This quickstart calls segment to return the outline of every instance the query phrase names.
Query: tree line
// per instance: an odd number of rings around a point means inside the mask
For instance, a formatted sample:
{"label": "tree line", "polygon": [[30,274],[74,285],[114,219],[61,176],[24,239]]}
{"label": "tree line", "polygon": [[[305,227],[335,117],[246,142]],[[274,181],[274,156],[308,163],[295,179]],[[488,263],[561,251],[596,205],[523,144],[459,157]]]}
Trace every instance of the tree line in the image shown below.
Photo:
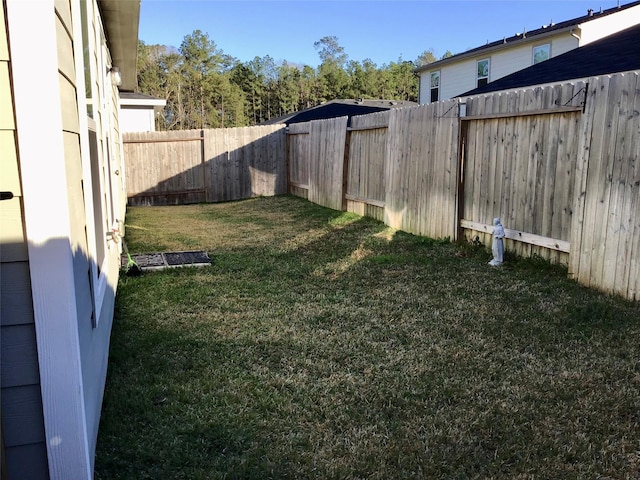
{"label": "tree line", "polygon": [[163,114],[156,118],[156,129],[161,130],[172,130],[245,126],[258,124],[264,121],[318,105],[331,99],[352,98],[418,101],[418,79],[414,72],[416,67],[436,60],[431,50],[426,51],[415,61],[400,60],[379,67],[369,59],[359,62],[350,60],[336,37],[327,36],[314,43],[321,61],[317,68],[274,61],[270,56],[257,57],[247,62],[242,62],[224,53],[206,33],[196,30],[184,38],[179,48],[160,45],[148,45],[140,40],[138,48],[138,92],[165,99],[167,103]]}

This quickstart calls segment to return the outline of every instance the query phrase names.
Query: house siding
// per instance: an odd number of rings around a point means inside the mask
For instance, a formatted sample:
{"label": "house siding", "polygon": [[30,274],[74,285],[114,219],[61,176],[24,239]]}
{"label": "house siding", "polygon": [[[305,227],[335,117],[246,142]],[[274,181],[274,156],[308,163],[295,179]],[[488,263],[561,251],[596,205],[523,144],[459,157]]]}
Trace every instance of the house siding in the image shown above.
{"label": "house siding", "polygon": [[[89,123],[96,133],[102,180],[96,183],[89,154],[82,55],[85,47],[80,29],[82,13],[79,0],[51,0],[52,31],[39,41],[51,44],[47,73],[48,79],[57,78],[55,89],[59,94],[59,108],[54,94],[51,108],[42,112],[43,127],[57,122],[47,122],[47,117],[61,121],[49,137],[59,141],[60,150],[48,152],[51,161],[60,165],[59,187],[46,192],[33,191],[33,173],[42,160],[39,155],[25,154],[25,146],[37,138],[37,130],[33,130],[17,115],[17,127],[12,112],[17,100],[16,113],[34,112],[34,105],[25,106],[24,88],[12,90],[9,78],[11,70],[9,43],[15,56],[14,77],[21,71],[16,65],[24,66],[29,50],[20,41],[21,49],[14,49],[8,38],[16,34],[26,22],[15,20],[23,14],[12,14],[20,4],[2,0],[2,16],[8,7],[9,18],[0,22],[0,129],[0,190],[14,192],[14,199],[0,202],[1,239],[0,268],[2,431],[8,477],[33,479],[66,478],[87,478],[93,467],[105,380],[121,248],[118,241],[94,232],[96,221],[106,233],[115,220],[123,224],[126,205],[121,139],[119,129],[118,107],[119,94],[105,70],[111,65],[97,1],[86,1],[91,41],[89,59],[93,70],[94,122]],[[46,195],[58,205],[60,227],[52,230],[69,232],[48,241],[47,248],[57,249],[71,260],[70,273],[60,277],[55,288],[40,275],[30,274],[65,261],[60,257],[51,263],[39,253],[41,241],[32,242],[28,234],[39,205],[47,204]],[[74,383],[81,388],[59,388],[49,365],[60,364],[59,356],[41,347],[54,333],[48,320],[66,323],[72,339],[77,331],[77,345],[68,344],[78,352],[77,381],[64,381],[65,385]],[[61,426],[67,414],[74,425],[68,431],[75,429],[85,440],[74,438],[74,458],[87,460],[84,465],[91,465],[83,472],[75,468],[74,459],[59,459],[60,449],[47,452],[46,436],[50,425]],[[68,314],[55,314],[41,297],[42,289],[59,290],[72,307]],[[96,265],[96,243],[104,244],[104,261]],[[46,4],[33,4],[42,20],[48,16]],[[70,399],[77,404],[58,409],[58,397]],[[98,270],[101,287],[98,302],[94,278]],[[27,193],[23,201],[21,184]],[[50,411],[66,413],[51,416]],[[70,366],[69,377],[76,375]]]}
{"label": "house siding", "polygon": [[[441,68],[441,85],[440,100],[445,100],[454,97],[460,93],[467,91],[476,87],[476,63],[481,57],[466,60],[453,65]],[[427,97],[423,103],[429,103]],[[481,58],[487,58],[486,56]]]}
{"label": "house siding", "polygon": [[[440,101],[452,98],[477,87],[476,80],[476,62],[485,58],[490,58],[490,71],[489,82],[494,81],[514,72],[528,67],[533,64],[533,46],[545,44],[551,44],[551,56],[554,57],[578,47],[578,39],[574,37],[567,31],[557,35],[552,35],[542,38],[536,37],[530,42],[522,43],[502,50],[480,53],[476,56],[464,59],[458,62],[442,66],[437,69],[441,72]],[[420,72],[420,103],[430,103],[430,71]]]}
{"label": "house siding", "polygon": [[122,128],[123,132],[140,132],[155,131],[155,120],[153,107],[136,107],[128,106],[122,108],[121,112],[122,116]]}
{"label": "house siding", "polygon": [[532,48],[537,45],[551,44],[551,57],[555,57],[640,23],[640,4],[602,17],[597,19],[598,13],[594,13],[594,18],[580,24],[576,23],[574,29],[567,28],[563,30],[548,32],[510,42],[504,48],[492,46],[490,50],[477,52],[473,57],[454,59],[449,63],[433,66],[433,70],[420,71],[420,85],[419,102],[423,104],[430,103],[429,77],[432,71],[441,70],[440,101],[452,98],[477,87],[475,65],[477,61],[486,58],[491,58],[489,82],[494,81],[505,76],[533,65]]}
{"label": "house siding", "polygon": [[16,146],[16,130],[13,113],[13,99],[10,80],[10,58],[6,25],[4,16],[5,0],[0,9],[0,112],[0,190],[11,192],[15,197],[0,202],[0,315],[0,390],[2,421],[2,437],[8,478],[49,479],[37,351],[28,252],[25,235],[19,163]]}
{"label": "house siding", "polygon": [[[101,274],[107,283],[102,300],[96,307],[101,311],[93,312],[91,286],[88,282],[92,262],[85,230],[87,216],[84,207],[82,180],[82,163],[78,142],[70,136],[77,132],[69,132],[68,138],[65,142],[65,151],[70,151],[67,157],[74,160],[66,165],[69,184],[69,203],[72,222],[71,242],[74,253],[75,284],[84,398],[90,456],[93,461],[97,439],[101,408],[107,369],[109,344],[120,263],[120,244],[108,239],[105,250],[106,258]],[[111,187],[102,198],[106,200],[102,208],[106,230],[110,229],[113,222],[123,223],[126,206],[126,191],[124,186],[123,151],[119,126],[119,94],[117,88],[107,79],[98,76],[92,84],[92,92],[99,100],[100,107],[94,111],[95,127],[98,145],[98,153],[102,159],[106,175],[105,182]],[[90,61],[96,62],[98,72],[106,71],[111,62],[104,44],[103,28],[97,6],[93,3],[93,14],[89,13],[89,33],[95,40],[95,54]],[[81,206],[74,210],[74,205]]]}

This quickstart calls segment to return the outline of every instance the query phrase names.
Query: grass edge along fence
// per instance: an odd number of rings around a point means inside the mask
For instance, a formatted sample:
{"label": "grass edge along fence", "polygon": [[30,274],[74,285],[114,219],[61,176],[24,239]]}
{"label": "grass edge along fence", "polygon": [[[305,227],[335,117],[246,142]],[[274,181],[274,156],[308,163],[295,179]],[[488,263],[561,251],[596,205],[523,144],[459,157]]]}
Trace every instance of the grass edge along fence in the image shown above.
{"label": "grass edge along fence", "polygon": [[346,117],[291,125],[288,134],[289,192],[325,206],[372,216],[397,229],[434,238],[467,239],[491,244],[492,218],[501,217],[507,232],[507,249],[525,257],[539,256],[568,266],[569,276],[586,285],[634,300],[640,299],[640,91],[638,71],[554,85],[466,98],[461,117],[461,102],[456,99],[352,118],[352,126],[346,127]]}

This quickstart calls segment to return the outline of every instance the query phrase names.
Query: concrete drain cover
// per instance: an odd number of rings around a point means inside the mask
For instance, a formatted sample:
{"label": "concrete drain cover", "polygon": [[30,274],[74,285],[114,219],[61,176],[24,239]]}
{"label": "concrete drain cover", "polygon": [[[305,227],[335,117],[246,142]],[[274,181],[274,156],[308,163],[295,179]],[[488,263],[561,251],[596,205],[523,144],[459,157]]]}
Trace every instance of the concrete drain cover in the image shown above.
{"label": "concrete drain cover", "polygon": [[[136,263],[142,271],[151,270],[159,270],[167,268],[172,268],[184,266],[209,266],[212,262],[208,254],[204,251],[184,251],[182,252],[169,252],[131,255],[131,257]],[[126,255],[122,255],[121,260],[122,269],[127,267],[128,259]]]}

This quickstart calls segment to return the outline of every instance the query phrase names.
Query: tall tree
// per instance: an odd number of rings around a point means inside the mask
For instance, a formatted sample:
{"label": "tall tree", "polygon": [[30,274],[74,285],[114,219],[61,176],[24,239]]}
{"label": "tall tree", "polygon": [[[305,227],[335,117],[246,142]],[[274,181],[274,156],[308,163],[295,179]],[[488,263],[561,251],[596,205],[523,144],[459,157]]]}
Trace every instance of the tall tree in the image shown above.
{"label": "tall tree", "polygon": [[[322,63],[316,68],[284,62],[276,63],[270,56],[256,57],[249,62],[241,63],[218,48],[205,32],[197,30],[184,37],[179,49],[160,45],[150,45],[140,42],[138,56],[138,83],[140,91],[167,99],[164,115],[159,120],[158,129],[180,129],[221,127],[256,124],[277,116],[314,106],[324,101],[340,98],[364,98],[417,100],[417,79],[412,71],[419,62],[406,62],[401,59],[379,67],[369,59],[359,62],[349,60],[337,37],[324,37],[314,44]],[[421,56],[422,61],[436,61],[431,50]]]}
{"label": "tall tree", "polygon": [[416,60],[415,63],[417,67],[423,66],[436,61],[437,60],[434,53],[433,49],[430,49],[423,51]]}
{"label": "tall tree", "polygon": [[338,38],[334,36],[322,37],[322,39],[314,43],[314,47],[319,51],[319,55],[322,62],[318,69],[318,75],[320,80],[321,92],[321,101],[329,100],[337,98],[344,98],[348,92],[349,79],[344,67],[348,57],[338,42]]}

